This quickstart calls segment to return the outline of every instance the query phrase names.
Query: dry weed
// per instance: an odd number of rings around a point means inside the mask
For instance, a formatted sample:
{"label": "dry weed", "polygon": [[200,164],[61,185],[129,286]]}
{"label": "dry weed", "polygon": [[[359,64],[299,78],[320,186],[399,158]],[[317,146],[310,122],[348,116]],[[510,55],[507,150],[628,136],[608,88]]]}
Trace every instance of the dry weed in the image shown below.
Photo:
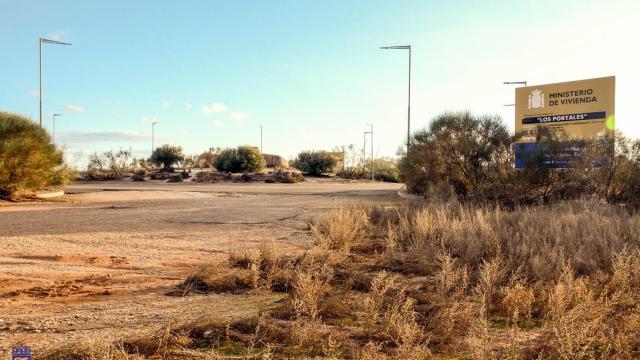
{"label": "dry weed", "polygon": [[121,344],[117,343],[113,339],[101,338],[92,338],[84,341],[71,343],[62,347],[52,350],[47,351],[38,358],[45,360],[73,359],[92,360],[143,360],[144,356],[136,354],[131,354],[124,349]]}
{"label": "dry weed", "polygon": [[382,345],[378,343],[368,342],[362,349],[359,354],[359,360],[387,360],[391,358],[382,351]]}
{"label": "dry weed", "polygon": [[384,312],[382,321],[383,329],[383,333],[391,339],[396,347],[397,358],[406,359],[424,359],[429,358],[430,354],[422,327],[417,323],[416,318],[417,314],[414,310],[415,300],[406,297],[401,290],[395,297]]}
{"label": "dry weed", "polygon": [[384,271],[377,274],[372,281],[370,291],[364,302],[364,308],[369,326],[373,325],[377,322],[384,304],[391,290],[395,286],[396,276],[391,275]]}
{"label": "dry weed", "polygon": [[318,273],[310,273],[298,271],[296,273],[292,299],[292,303],[298,318],[304,318],[312,320],[318,319],[319,309],[318,305],[319,299],[328,289],[328,281],[321,279],[322,275]]}
{"label": "dry weed", "polygon": [[288,337],[292,344],[307,351],[317,347],[322,348],[322,341],[327,332],[326,326],[321,321],[314,319],[298,318],[290,323],[288,334]]}
{"label": "dry weed", "polygon": [[534,302],[534,291],[518,280],[512,285],[508,287],[504,290],[504,296],[502,300],[502,309],[507,316],[511,324],[516,324],[521,320],[531,320],[533,304]]}
{"label": "dry weed", "polygon": [[434,274],[433,279],[439,295],[443,298],[458,298],[463,296],[468,287],[469,281],[468,272],[466,266],[461,267],[461,268],[456,265],[456,261],[448,250],[444,249],[441,249],[434,259],[439,270]]}
{"label": "dry weed", "polygon": [[489,261],[483,260],[479,271],[478,278],[477,293],[479,293],[486,309],[489,313],[494,310],[496,306],[500,288],[505,277],[504,264],[504,259],[500,256],[496,256]]}
{"label": "dry weed", "polygon": [[549,294],[547,314],[548,320],[546,326],[551,333],[549,348],[554,355],[562,359],[584,359],[601,358],[606,350],[600,346],[606,342],[604,336],[608,332],[606,320],[610,305],[595,293],[591,288],[587,280],[583,278],[574,278],[572,267],[566,266],[556,284]]}
{"label": "dry weed", "polygon": [[486,317],[486,313],[483,306],[481,307],[477,317],[475,317],[471,323],[470,329],[464,340],[468,356],[472,359],[477,360],[483,360],[491,358],[492,343],[489,332],[489,322]]}
{"label": "dry weed", "polygon": [[366,211],[362,208],[340,208],[332,210],[321,216],[316,226],[310,227],[316,238],[316,245],[320,247],[345,253],[349,253],[354,243],[365,229],[368,222],[368,216]]}
{"label": "dry weed", "polygon": [[230,267],[236,267],[245,269],[249,269],[251,265],[255,262],[255,255],[246,249],[234,249],[229,252],[228,262]]}

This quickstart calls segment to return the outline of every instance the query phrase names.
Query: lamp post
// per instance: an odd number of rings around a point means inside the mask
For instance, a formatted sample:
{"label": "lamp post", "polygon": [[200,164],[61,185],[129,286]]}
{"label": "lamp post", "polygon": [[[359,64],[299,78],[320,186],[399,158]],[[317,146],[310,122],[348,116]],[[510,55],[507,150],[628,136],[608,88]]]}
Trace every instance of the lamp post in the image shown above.
{"label": "lamp post", "polygon": [[404,45],[400,46],[390,46],[380,47],[380,49],[390,50],[395,49],[404,50],[408,50],[408,92],[407,125],[407,154],[409,149],[410,141],[410,108],[411,100],[410,102],[411,90],[411,49],[412,49],[411,45]]}
{"label": "lamp post", "polygon": [[263,126],[261,125],[259,125],[260,129],[260,152],[262,155],[263,151]]}
{"label": "lamp post", "polygon": [[55,123],[56,117],[61,116],[63,116],[63,114],[56,113],[52,115],[52,119],[53,127],[52,132],[53,136],[53,141],[55,144]]}
{"label": "lamp post", "polygon": [[370,131],[364,133],[366,137],[366,134],[370,134],[371,150],[371,180],[374,180],[374,147],[373,140],[374,142],[373,135],[373,124],[366,124],[370,126]]}
{"label": "lamp post", "polygon": [[40,37],[39,40],[39,123],[42,128],[42,118],[43,102],[42,95],[43,97],[42,82],[42,44],[49,44],[68,45],[72,45],[71,43],[67,43],[48,39]]}
{"label": "lamp post", "polygon": [[[527,81],[506,81],[502,83],[505,85],[523,85],[525,88],[527,85]],[[503,106],[515,106],[515,104],[506,104]]]}
{"label": "lamp post", "polygon": [[157,121],[153,121],[152,124],[152,150],[151,154],[152,156],[155,149],[154,143],[155,129],[154,131],[155,125],[159,122]]}
{"label": "lamp post", "polygon": [[367,132],[365,131],[363,135],[363,140],[362,157],[362,163],[363,169],[366,165],[366,138]]}

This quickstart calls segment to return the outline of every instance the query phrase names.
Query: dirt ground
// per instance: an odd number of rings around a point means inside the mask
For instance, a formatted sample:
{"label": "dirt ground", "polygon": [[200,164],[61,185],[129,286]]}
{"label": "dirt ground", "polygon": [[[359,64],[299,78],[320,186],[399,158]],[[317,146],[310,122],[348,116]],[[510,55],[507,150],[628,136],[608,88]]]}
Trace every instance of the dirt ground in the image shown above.
{"label": "dirt ground", "polygon": [[255,313],[261,307],[279,300],[281,295],[261,296],[214,294],[179,297],[165,295],[201,264],[225,260],[229,251],[246,248],[258,248],[263,241],[275,242],[282,251],[301,251],[311,243],[307,222],[324,210],[338,206],[366,203],[391,204],[398,202],[398,184],[353,182],[349,183],[316,182],[295,184],[183,184],[111,182],[86,182],[67,186],[64,201],[0,204],[0,358],[5,358],[11,345],[20,343],[38,349],[80,340],[113,338],[153,330],[170,323],[203,317],[232,318]]}

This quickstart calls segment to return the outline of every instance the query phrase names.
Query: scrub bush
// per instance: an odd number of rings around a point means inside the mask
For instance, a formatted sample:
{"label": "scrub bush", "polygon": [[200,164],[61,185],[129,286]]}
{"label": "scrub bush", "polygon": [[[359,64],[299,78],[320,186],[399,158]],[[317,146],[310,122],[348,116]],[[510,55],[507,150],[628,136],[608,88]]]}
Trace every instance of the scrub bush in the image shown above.
{"label": "scrub bush", "polygon": [[413,136],[408,154],[400,161],[400,170],[401,178],[407,186],[409,192],[423,194],[430,184],[442,181],[449,182],[459,197],[465,197],[482,192],[489,181],[489,168],[497,161],[507,155],[512,140],[506,128],[499,118],[490,116],[475,116],[468,112],[460,113],[445,113],[435,118],[428,128],[417,132]]}
{"label": "scrub bush", "polygon": [[20,115],[4,112],[0,112],[0,198],[8,199],[21,192],[41,190],[49,186],[69,182],[69,177],[62,167],[63,163],[63,155],[61,151],[57,150],[48,133],[34,122],[27,118]]}
{"label": "scrub bush", "polygon": [[[396,160],[387,158],[375,159],[374,166],[374,179],[379,181],[396,183],[400,181],[400,176],[399,174]],[[358,166],[347,167],[338,171],[336,175],[342,178],[349,179],[371,179],[371,161],[369,160],[364,162],[364,165]]]}
{"label": "scrub bush", "polygon": [[240,146],[235,149],[226,149],[221,151],[215,158],[213,162],[214,167],[219,171],[232,172],[232,173],[243,172],[255,172],[263,169],[266,165],[265,159],[263,158],[258,149],[250,146]]}
{"label": "scrub bush", "polygon": [[90,155],[85,178],[88,180],[117,180],[129,175],[134,171],[134,163],[130,160],[131,156],[131,150],[120,150],[116,152],[110,151],[99,153],[95,152]]}
{"label": "scrub bush", "polygon": [[409,192],[431,197],[438,197],[434,189],[452,190],[459,200],[499,203],[509,207],[590,197],[638,208],[640,204],[640,142],[626,139],[620,135],[575,143],[580,152],[572,156],[566,169],[555,169],[548,166],[549,158],[564,161],[567,151],[561,136],[543,128],[536,135],[536,142],[545,145],[522,161],[528,164],[526,169],[516,169],[513,164],[515,156],[514,145],[522,134],[510,135],[499,117],[476,116],[467,112],[442,114],[435,119],[428,128],[418,131],[413,135],[408,154],[404,154],[399,163],[400,178],[406,185]]}
{"label": "scrub bush", "polygon": [[293,162],[294,167],[311,176],[319,176],[326,173],[331,173],[334,171],[337,164],[337,159],[328,152],[324,151],[305,151],[298,154],[297,158]]}

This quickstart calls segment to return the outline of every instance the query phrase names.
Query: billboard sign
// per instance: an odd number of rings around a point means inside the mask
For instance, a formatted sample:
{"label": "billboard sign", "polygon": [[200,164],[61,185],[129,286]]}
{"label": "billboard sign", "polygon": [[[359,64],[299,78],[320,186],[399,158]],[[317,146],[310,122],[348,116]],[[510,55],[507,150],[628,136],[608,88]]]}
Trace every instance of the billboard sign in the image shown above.
{"label": "billboard sign", "polygon": [[601,78],[516,88],[515,125],[515,132],[522,135],[515,145],[515,162],[516,168],[524,168],[532,165],[526,159],[530,159],[532,154],[544,148],[543,144],[538,143],[538,133],[544,129],[556,134],[566,146],[562,151],[562,156],[547,156],[539,166],[553,168],[565,168],[569,166],[571,157],[579,155],[581,149],[575,145],[580,141],[609,137],[615,128],[615,76]]}

